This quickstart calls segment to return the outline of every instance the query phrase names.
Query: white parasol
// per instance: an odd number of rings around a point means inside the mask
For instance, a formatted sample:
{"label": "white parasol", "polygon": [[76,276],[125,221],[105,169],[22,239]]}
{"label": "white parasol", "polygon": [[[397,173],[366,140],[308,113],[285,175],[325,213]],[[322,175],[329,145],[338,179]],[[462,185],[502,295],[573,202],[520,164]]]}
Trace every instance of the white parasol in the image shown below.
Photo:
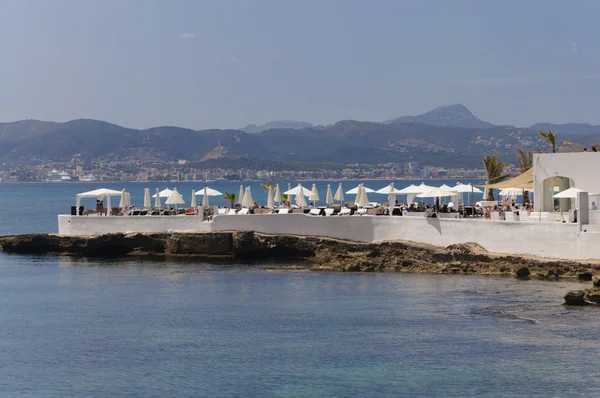
{"label": "white parasol", "polygon": [[330,183],[327,186],[326,201],[326,205],[331,206],[334,202],[333,196]]}

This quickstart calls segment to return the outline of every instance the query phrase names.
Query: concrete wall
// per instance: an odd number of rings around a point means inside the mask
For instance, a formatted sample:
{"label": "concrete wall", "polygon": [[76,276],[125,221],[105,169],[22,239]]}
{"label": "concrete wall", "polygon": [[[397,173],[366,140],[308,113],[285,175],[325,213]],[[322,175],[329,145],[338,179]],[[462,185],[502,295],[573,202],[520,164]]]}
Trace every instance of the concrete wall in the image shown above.
{"label": "concrete wall", "polygon": [[286,234],[304,236],[318,236],[365,242],[374,242],[388,240],[404,240],[435,245],[444,247],[455,243],[475,242],[492,252],[514,254],[527,254],[548,257],[571,259],[600,259],[600,228],[589,227],[580,231],[580,225],[569,223],[557,223],[477,220],[469,219],[447,219],[416,217],[362,216],[310,216],[301,214],[273,215],[227,215],[215,216],[213,222],[203,222],[196,216],[91,217],[63,215],[59,216],[59,235],[94,235],[118,232],[198,232],[221,231],[253,231],[271,234]]}
{"label": "concrete wall", "polygon": [[202,217],[192,216],[82,216],[58,215],[58,231],[60,235],[70,235],[77,236],[98,235],[119,232],[127,233],[132,232],[206,232],[210,231],[211,223],[207,222],[202,222]]}
{"label": "concrete wall", "polygon": [[441,246],[446,246],[458,243],[475,242],[492,252],[515,254],[526,254],[549,257],[573,259],[584,258],[600,258],[600,234],[587,233],[585,239],[579,238],[579,228],[578,224],[548,223],[531,223],[515,221],[498,221],[463,219],[447,219],[416,217],[394,217],[376,216],[318,217],[291,214],[287,215],[266,215],[256,216],[250,215],[216,216],[213,222],[213,230],[220,231],[245,230],[275,234],[289,234],[305,236],[321,236],[365,242],[373,242],[387,240],[405,240]]}

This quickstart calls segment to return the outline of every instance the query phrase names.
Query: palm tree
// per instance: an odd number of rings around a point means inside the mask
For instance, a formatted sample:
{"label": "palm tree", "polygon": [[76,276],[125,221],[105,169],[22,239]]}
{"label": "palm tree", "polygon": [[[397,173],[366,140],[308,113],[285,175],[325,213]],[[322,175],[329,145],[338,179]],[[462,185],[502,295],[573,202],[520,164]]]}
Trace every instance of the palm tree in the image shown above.
{"label": "palm tree", "polygon": [[272,181],[268,179],[266,184],[262,184],[262,183],[260,184],[262,188],[266,191],[268,191],[269,187],[272,187],[273,185]]}
{"label": "palm tree", "polygon": [[233,208],[238,195],[235,193],[225,192],[224,195],[224,199],[228,202],[229,202],[231,208]]}
{"label": "palm tree", "polygon": [[[520,148],[517,148],[517,159],[521,174],[525,173],[525,172],[533,167],[533,154],[531,150],[524,150]],[[523,199],[523,203],[529,202],[529,192],[526,190],[524,190]]]}
{"label": "palm tree", "polygon": [[[509,175],[504,173],[504,168],[506,165],[506,163],[498,159],[498,155],[497,153],[492,156],[490,155],[486,155],[482,158],[487,177],[487,184],[494,184],[503,180],[507,178]],[[494,201],[493,191],[492,189],[488,189],[487,197],[486,200],[490,201]]]}
{"label": "palm tree", "polygon": [[552,132],[549,128],[547,133],[546,133],[542,131],[538,132],[540,136],[550,144],[552,149],[552,153],[556,153],[557,137],[558,133]]}

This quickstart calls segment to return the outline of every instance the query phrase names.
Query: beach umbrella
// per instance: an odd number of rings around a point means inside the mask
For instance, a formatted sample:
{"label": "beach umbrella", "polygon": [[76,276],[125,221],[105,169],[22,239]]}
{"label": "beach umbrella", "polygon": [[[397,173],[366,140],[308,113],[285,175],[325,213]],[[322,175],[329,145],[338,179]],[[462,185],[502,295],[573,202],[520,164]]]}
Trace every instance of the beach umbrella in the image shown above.
{"label": "beach umbrella", "polygon": [[314,202],[316,207],[316,202],[320,199],[316,186],[317,185],[313,183],[311,191],[311,193],[308,198],[309,200]]}
{"label": "beach umbrella", "polygon": [[240,185],[240,188],[238,196],[238,202],[241,204],[243,200],[245,191],[243,185]]}
{"label": "beach umbrella", "polygon": [[298,184],[298,186],[283,193],[285,194],[297,196],[301,194],[306,197],[310,197],[312,193],[312,191],[304,187],[303,188],[301,184]]}
{"label": "beach umbrella", "polygon": [[344,194],[342,186],[342,183],[340,183],[336,192],[334,196],[334,200],[339,200],[340,202],[344,201]]}
{"label": "beach umbrella", "polygon": [[432,187],[431,189],[425,192],[416,195],[416,197],[421,198],[429,198],[446,197],[451,196],[455,194],[455,193],[456,192],[439,189],[441,188]]}
{"label": "beach umbrella", "polygon": [[244,191],[243,199],[242,204],[241,202],[242,207],[251,207],[253,204],[253,200],[251,194],[250,188],[249,186],[245,188],[245,193]]}
{"label": "beach umbrella", "polygon": [[175,208],[177,212],[177,205],[184,204],[185,204],[185,202],[183,198],[179,192],[178,193],[177,188],[174,188],[170,195],[167,199],[165,203],[168,205],[175,205]]}
{"label": "beach umbrella", "polygon": [[124,188],[122,190],[119,206],[121,208],[125,208],[127,205],[127,195]]}
{"label": "beach umbrella", "polygon": [[[480,189],[470,184],[465,184],[457,183],[457,184],[454,188],[453,186],[453,191],[454,191],[461,194],[466,193],[471,193],[471,204],[473,201],[473,197],[474,193],[484,193]],[[464,199],[463,202],[464,204]]]}
{"label": "beach umbrella", "polygon": [[357,194],[358,198],[357,203],[356,203],[358,207],[363,207],[363,208],[369,205],[369,201],[367,195],[367,189],[361,184],[359,189],[359,193]]}
{"label": "beach umbrella", "polygon": [[346,194],[358,194],[359,188],[360,187],[362,186],[365,190],[365,193],[372,193],[376,191],[374,190],[366,187],[365,188],[363,184],[358,184],[360,185],[346,192]]}
{"label": "beach umbrella", "polygon": [[396,191],[393,183],[390,183],[388,191],[389,191],[388,196],[389,209],[389,213],[390,217],[392,215],[396,200]]}
{"label": "beach umbrella", "polygon": [[523,193],[523,189],[521,188],[504,188],[506,189],[502,189],[499,193],[500,196],[505,196],[512,197],[521,196]]}
{"label": "beach umbrella", "polygon": [[273,195],[273,187],[270,185],[269,184],[267,195],[268,193],[267,204],[267,208],[273,209],[275,206],[275,201]]}
{"label": "beach umbrella", "polygon": [[211,196],[207,191],[207,187],[204,187],[203,197],[202,202],[202,208],[204,209],[208,209],[209,207],[209,196]]}
{"label": "beach umbrella", "polygon": [[[292,203],[294,198],[292,194],[290,193],[291,194],[286,194],[288,199],[288,204],[291,206]],[[288,183],[288,190],[285,192],[290,192],[291,190],[291,183]]]}
{"label": "beach umbrella", "polygon": [[298,207],[303,208],[307,207],[307,204],[305,196],[309,196],[310,195],[310,191],[306,190],[309,192],[309,195],[302,194],[306,188],[303,188],[301,184],[298,184],[297,189],[296,187],[296,192],[301,193],[296,195],[296,203]]}
{"label": "beach umbrella", "polygon": [[156,188],[156,194],[152,197],[155,197],[155,208],[160,208],[161,206],[161,202],[160,197],[159,190],[160,189]]}
{"label": "beach umbrella", "polygon": [[283,202],[282,201],[282,198],[280,189],[279,184],[276,184],[275,194],[274,198],[274,202],[279,203]]}
{"label": "beach umbrella", "polygon": [[392,183],[390,183],[390,184],[383,188],[376,191],[376,193],[381,194],[387,194],[394,193],[395,195],[400,194],[401,194],[401,191],[394,188],[394,184]]}
{"label": "beach umbrella", "polygon": [[149,188],[145,188],[144,191],[144,207],[145,209],[149,209],[151,206],[151,201],[150,190]]}
{"label": "beach umbrella", "polygon": [[205,187],[197,191],[196,195],[218,196],[223,196],[223,193],[209,187]]}
{"label": "beach umbrella", "polygon": [[192,189],[192,193],[190,206],[193,208],[196,208],[197,206],[196,197],[196,193],[195,189]]}
{"label": "beach umbrella", "polygon": [[557,194],[553,195],[553,198],[559,198],[557,199],[565,198],[576,199],[578,195],[577,195],[579,192],[583,192],[583,190],[573,187],[568,189],[567,189]]}
{"label": "beach umbrella", "polygon": [[173,191],[167,188],[161,191],[159,193],[157,188],[157,194],[154,195],[153,194],[153,198],[157,195],[161,198],[168,198],[171,194]]}
{"label": "beach umbrella", "polygon": [[330,184],[327,185],[326,201],[326,205],[331,206],[334,202],[334,200]]}

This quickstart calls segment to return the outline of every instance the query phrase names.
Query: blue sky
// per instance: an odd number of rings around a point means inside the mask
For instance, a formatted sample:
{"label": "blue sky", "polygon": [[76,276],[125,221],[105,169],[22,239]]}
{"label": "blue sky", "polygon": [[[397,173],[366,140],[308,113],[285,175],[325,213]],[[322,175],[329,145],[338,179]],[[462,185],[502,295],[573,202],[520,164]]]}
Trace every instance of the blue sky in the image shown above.
{"label": "blue sky", "polygon": [[29,118],[62,121],[78,118],[101,119],[136,129],[167,124],[193,128],[232,128],[279,119],[301,120],[324,125],[345,119],[379,121],[403,115],[422,113],[436,106],[461,102],[481,118],[493,123],[523,126],[542,121],[600,123],[600,27],[596,21],[600,11],[600,1],[515,1],[301,0],[224,0],[158,1],[0,0],[0,122]]}

